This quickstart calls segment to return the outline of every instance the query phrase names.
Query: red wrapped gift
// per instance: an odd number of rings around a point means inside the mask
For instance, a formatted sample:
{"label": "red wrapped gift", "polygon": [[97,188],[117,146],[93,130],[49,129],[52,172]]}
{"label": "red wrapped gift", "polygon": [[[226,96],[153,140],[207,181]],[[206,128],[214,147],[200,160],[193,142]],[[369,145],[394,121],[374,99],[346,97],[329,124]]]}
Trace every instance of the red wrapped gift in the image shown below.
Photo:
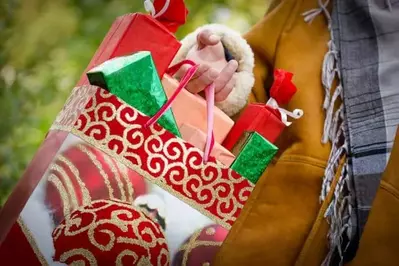
{"label": "red wrapped gift", "polygon": [[299,109],[289,112],[284,109],[279,107],[279,104],[287,104],[296,92],[296,87],[291,81],[293,74],[277,68],[274,73],[274,82],[270,92],[271,97],[266,105],[264,104],[249,104],[239,118],[223,143],[223,146],[231,151],[237,142],[246,131],[255,131],[272,143],[274,143],[280,135],[286,126],[288,126],[292,123],[288,121],[287,116],[297,119],[303,116],[303,111]]}
{"label": "red wrapped gift", "polygon": [[223,144],[224,147],[229,150],[232,150],[235,145],[245,131],[255,131],[271,142],[274,143],[281,133],[285,127],[281,120],[279,113],[275,110],[268,106],[263,104],[249,104],[244,111],[234,126],[225,140]]}
{"label": "red wrapped gift", "polygon": [[149,15],[136,13],[127,14],[116,19],[94,56],[80,80],[77,86],[88,85],[89,83],[86,74],[87,71],[103,63],[109,59],[134,53],[140,51],[150,51],[158,71],[159,76],[162,77],[164,73],[170,64],[181,45],[174,35],[158,21]]}
{"label": "red wrapped gift", "polygon": [[188,13],[189,13],[185,5],[183,0],[158,0],[153,3],[149,0],[145,0],[146,7],[150,6],[147,11],[150,11],[156,19],[162,23],[166,28],[172,32],[176,32],[179,26],[185,23]]}

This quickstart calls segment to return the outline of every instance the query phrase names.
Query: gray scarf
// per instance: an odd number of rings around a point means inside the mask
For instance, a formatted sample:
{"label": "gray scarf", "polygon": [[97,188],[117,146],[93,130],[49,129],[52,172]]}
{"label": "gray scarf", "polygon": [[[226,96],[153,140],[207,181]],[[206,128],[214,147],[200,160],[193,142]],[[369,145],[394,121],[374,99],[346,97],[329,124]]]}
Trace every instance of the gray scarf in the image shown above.
{"label": "gray scarf", "polygon": [[[329,238],[330,244],[330,251],[324,263],[326,265],[340,265],[346,261],[353,259],[383,173],[388,162],[399,120],[399,1],[379,0],[335,0],[331,17],[326,7],[329,1],[323,2],[319,0],[320,8],[305,13],[305,20],[311,20],[316,14],[325,13],[332,34],[328,52],[324,59],[322,80],[326,93],[325,105],[326,117],[323,142],[331,141],[333,147],[325,173],[321,197],[323,201],[331,187],[340,159],[346,155],[346,162],[340,174],[340,179],[334,191],[334,198],[326,213],[330,226]],[[334,104],[339,97],[343,103],[336,111]],[[336,89],[332,86],[334,78],[340,81]]]}

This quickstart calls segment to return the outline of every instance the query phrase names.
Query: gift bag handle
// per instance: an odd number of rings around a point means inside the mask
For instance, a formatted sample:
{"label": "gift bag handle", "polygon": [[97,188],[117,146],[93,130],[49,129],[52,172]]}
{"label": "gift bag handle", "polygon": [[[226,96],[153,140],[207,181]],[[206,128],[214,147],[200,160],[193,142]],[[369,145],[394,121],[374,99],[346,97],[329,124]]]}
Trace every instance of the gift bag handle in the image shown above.
{"label": "gift bag handle", "polygon": [[[150,118],[145,125],[145,127],[149,127],[154,125],[164,113],[168,111],[178,95],[186,86],[193,77],[198,69],[199,65],[190,60],[184,60],[179,63],[169,68],[166,73],[172,76],[184,65],[187,64],[191,65],[191,66],[182,78],[177,88],[173,94],[170,98],[153,117]],[[214,145],[213,124],[214,126],[214,103],[215,87],[213,83],[212,83],[205,88],[205,95],[207,103],[207,137],[203,160],[205,164],[209,159],[210,154]]]}

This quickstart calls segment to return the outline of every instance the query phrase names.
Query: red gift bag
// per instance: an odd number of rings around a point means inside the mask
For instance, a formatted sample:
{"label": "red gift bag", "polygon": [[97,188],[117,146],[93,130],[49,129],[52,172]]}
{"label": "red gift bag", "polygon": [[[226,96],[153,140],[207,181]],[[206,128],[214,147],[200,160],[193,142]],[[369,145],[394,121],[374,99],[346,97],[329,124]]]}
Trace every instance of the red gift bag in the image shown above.
{"label": "red gift bag", "polygon": [[[26,249],[17,251],[20,256],[37,256],[26,263],[33,266],[43,259],[51,264],[53,260],[70,265],[78,260],[91,261],[96,260],[100,266],[115,261],[124,250],[139,250],[140,261],[132,259],[131,264],[136,265],[141,261],[159,259],[163,265],[170,265],[171,260],[179,260],[180,252],[188,239],[204,239],[209,243],[215,241],[215,247],[220,245],[239,215],[254,188],[252,183],[212,157],[208,157],[213,144],[212,127],[208,127],[208,145],[204,152],[169,132],[154,122],[168,107],[194,74],[197,66],[193,66],[189,71],[168,103],[151,119],[105,90],[97,87],[83,87],[75,89],[68,103],[53,126],[68,135],[33,192],[22,196],[30,197],[19,213],[19,218],[0,248],[3,262],[7,265],[15,261],[9,250],[15,247],[16,241],[22,241]],[[206,250],[206,259],[212,259],[218,249]],[[207,95],[211,108],[213,92],[210,85]],[[142,189],[143,179],[147,185]],[[209,114],[213,113],[210,107]]]}

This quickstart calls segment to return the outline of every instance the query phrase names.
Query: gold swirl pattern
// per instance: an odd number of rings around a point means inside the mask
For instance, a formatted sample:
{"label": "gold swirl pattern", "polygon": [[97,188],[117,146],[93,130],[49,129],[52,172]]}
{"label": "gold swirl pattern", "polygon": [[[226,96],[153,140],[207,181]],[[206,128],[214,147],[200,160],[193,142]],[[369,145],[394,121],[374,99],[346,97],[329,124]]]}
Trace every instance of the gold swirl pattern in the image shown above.
{"label": "gold swirl pattern", "polygon": [[169,265],[169,253],[163,231],[159,225],[153,221],[142,212],[135,208],[131,205],[124,202],[111,200],[99,200],[93,202],[89,205],[81,207],[72,213],[70,217],[65,219],[53,232],[53,236],[56,252],[54,257],[57,261],[71,265],[160,265]]}
{"label": "gold swirl pattern", "polygon": [[75,124],[71,132],[85,141],[96,147],[164,189],[226,228],[230,228],[240,213],[254,187],[252,183],[238,174],[211,158],[207,164],[203,164],[203,152],[190,144],[176,137],[158,125],[147,128],[142,127],[149,119],[112,94],[98,88]]}
{"label": "gold swirl pattern", "polygon": [[70,96],[67,100],[63,108],[56,118],[50,130],[57,129],[61,129],[69,131],[73,126],[81,113],[86,106],[89,100],[97,91],[95,86],[89,86],[85,85],[87,86],[75,87]]}
{"label": "gold swirl pattern", "polygon": [[145,180],[124,165],[118,162],[106,154],[85,143],[75,145],[58,155],[54,161],[50,166],[50,170],[47,179],[47,183],[46,204],[50,206],[58,220],[62,219],[81,206],[89,205],[92,200],[108,198],[118,200],[133,202],[135,195],[132,178],[137,178],[136,182],[140,188],[138,193],[144,193],[141,190],[145,189]]}
{"label": "gold swirl pattern", "polygon": [[[219,247],[223,244],[223,240],[221,239],[218,241],[208,239],[204,239],[204,235],[210,237],[216,235],[216,230],[212,227],[208,227],[208,228],[200,230],[196,232],[180,247],[178,251],[182,253],[182,255],[175,258],[175,259],[180,257],[181,261],[177,261],[172,264],[177,265],[185,266],[189,265],[189,260],[190,256],[193,256],[192,251],[198,248],[206,248],[213,247],[215,248],[214,252],[216,252]],[[205,260],[210,256],[206,251],[196,260]],[[205,261],[202,265],[210,265],[210,263]],[[196,262],[195,265],[198,265],[198,262]],[[199,253],[200,254],[203,252]]]}
{"label": "gold swirl pattern", "polygon": [[[19,218],[14,226],[19,226],[22,232],[25,236],[29,244],[36,256],[36,257],[43,266],[47,266],[48,264],[46,260],[40,250],[36,243],[32,234],[28,228],[24,223],[21,218]],[[9,237],[11,237],[10,234]]]}

